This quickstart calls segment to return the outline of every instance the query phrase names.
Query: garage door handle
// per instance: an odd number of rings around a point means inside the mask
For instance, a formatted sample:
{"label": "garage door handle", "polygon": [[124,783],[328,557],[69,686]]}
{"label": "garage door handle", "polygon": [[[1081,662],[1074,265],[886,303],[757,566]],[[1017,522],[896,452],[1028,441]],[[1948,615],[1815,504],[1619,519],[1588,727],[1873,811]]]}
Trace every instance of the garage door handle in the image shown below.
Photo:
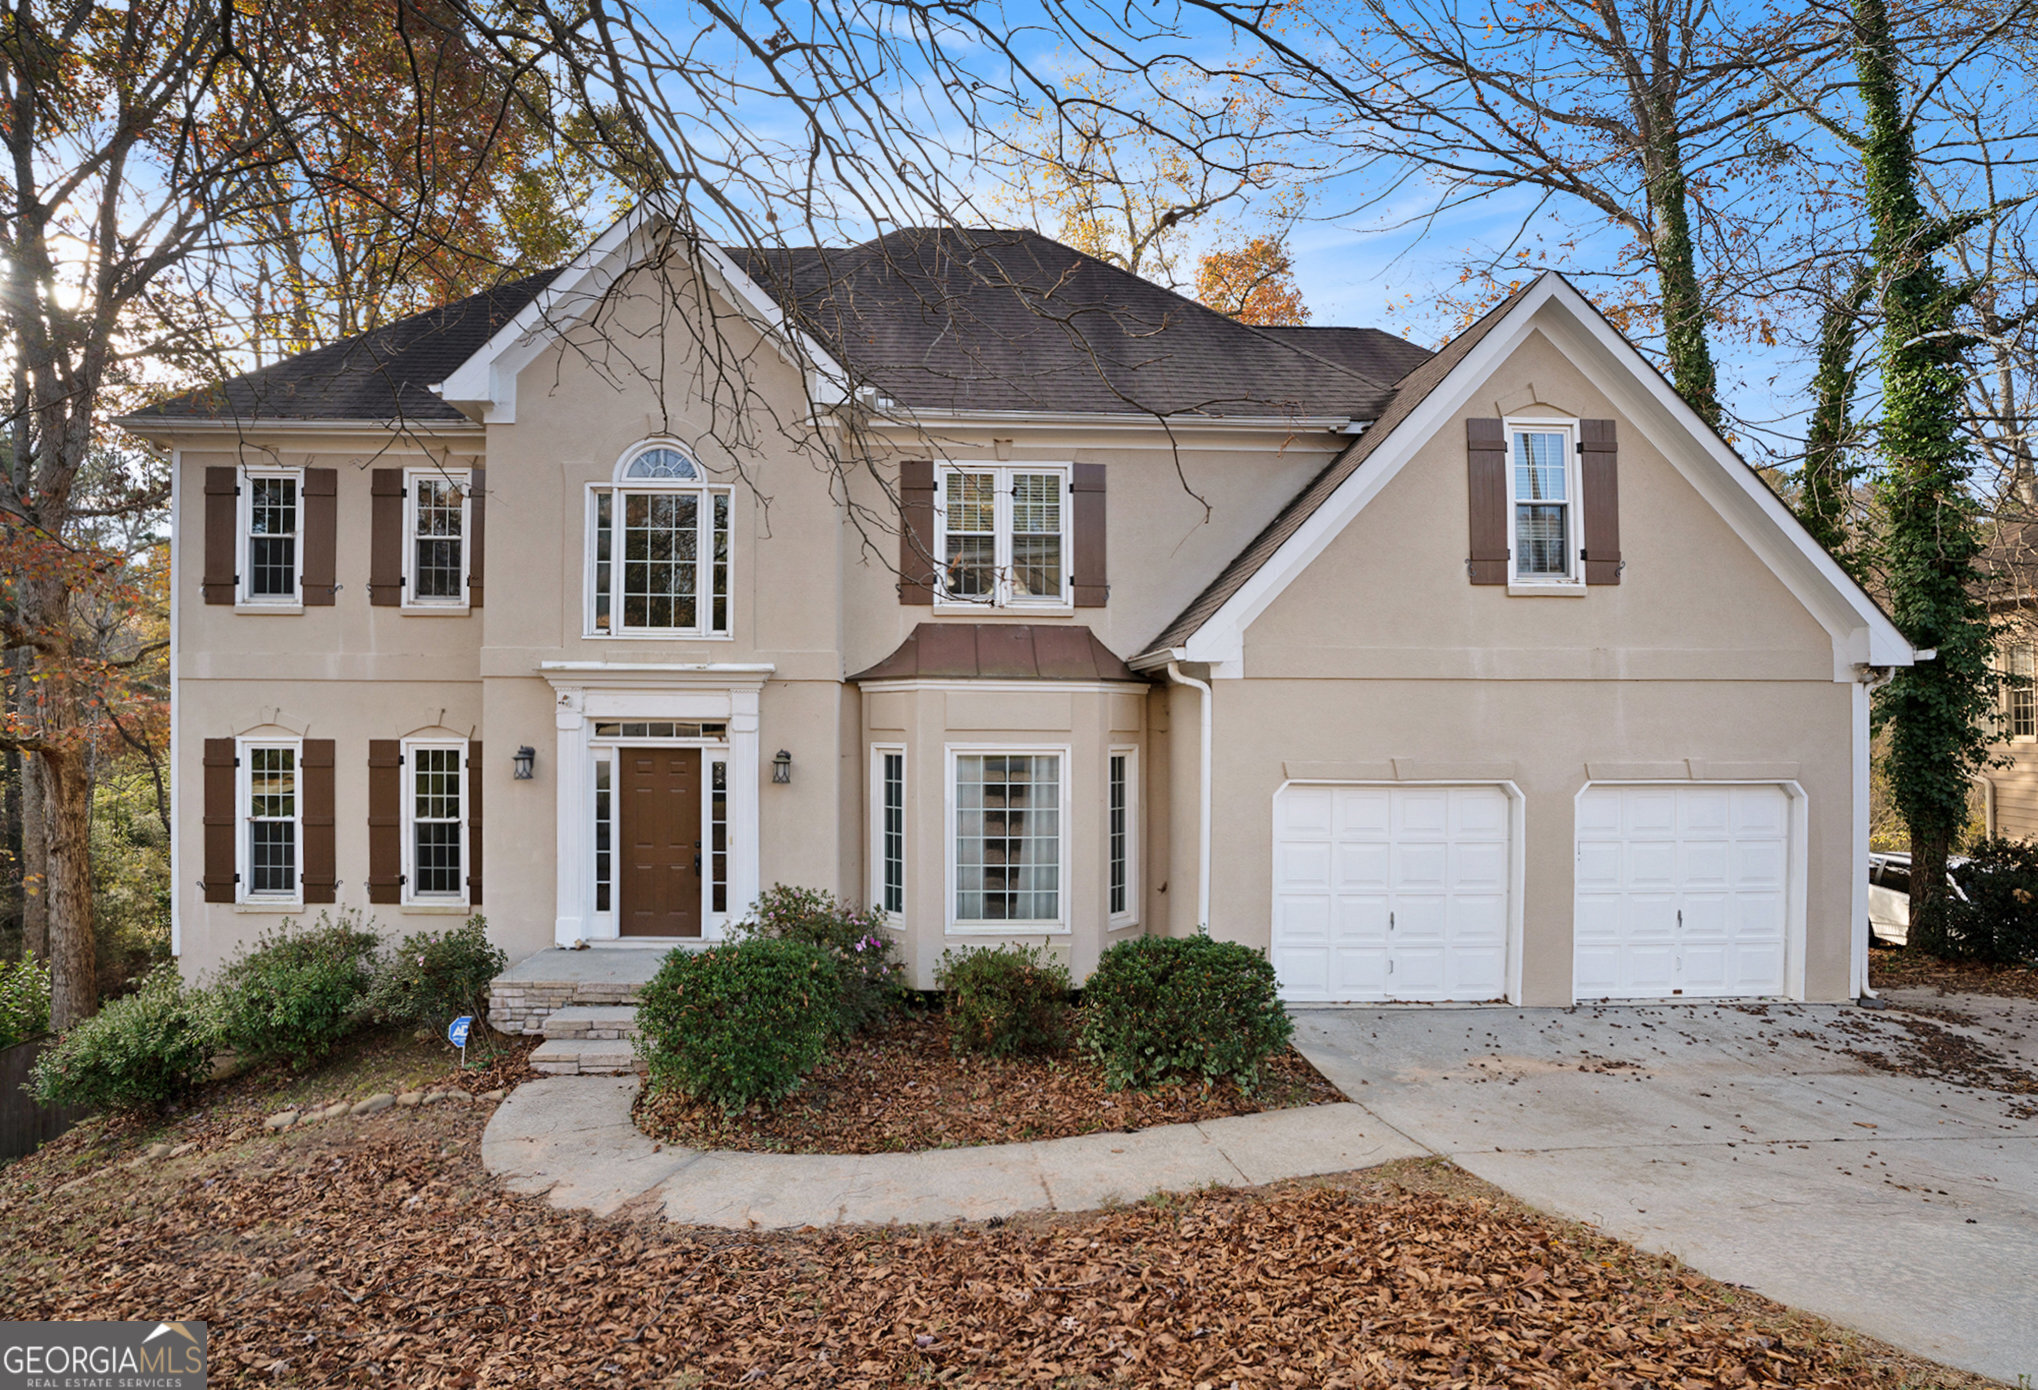
{"label": "garage door handle", "polygon": [[1389,920],[1390,931],[1394,929],[1395,925],[1395,913],[1390,911],[1390,922]]}

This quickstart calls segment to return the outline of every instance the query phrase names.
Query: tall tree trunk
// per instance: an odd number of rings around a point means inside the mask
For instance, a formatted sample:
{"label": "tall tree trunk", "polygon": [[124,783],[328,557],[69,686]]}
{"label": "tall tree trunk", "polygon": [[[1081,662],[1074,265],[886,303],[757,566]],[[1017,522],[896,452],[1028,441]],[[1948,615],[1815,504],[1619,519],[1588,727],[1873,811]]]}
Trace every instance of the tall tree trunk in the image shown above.
{"label": "tall tree trunk", "polygon": [[38,757],[24,754],[21,759],[22,856],[21,861],[23,940],[25,950],[45,962],[49,961],[49,925],[47,893],[48,863],[43,794]]}
{"label": "tall tree trunk", "polygon": [[1851,408],[1856,382],[1854,355],[1859,338],[1860,312],[1875,282],[1872,268],[1867,263],[1857,269],[1844,293],[1827,305],[1821,316],[1813,391],[1814,399],[1802,471],[1798,513],[1808,530],[1844,566],[1854,573],[1857,561],[1848,524],[1858,470],[1850,460]]}
{"label": "tall tree trunk", "polygon": [[63,928],[51,934],[49,958],[52,974],[51,1023],[60,1031],[95,1013],[98,1006],[93,903],[89,851],[89,785],[83,748],[40,755],[34,759],[44,803],[48,868],[47,891],[50,920]]}
{"label": "tall tree trunk", "polygon": [[1680,396],[1715,430],[1722,424],[1715,369],[1706,333],[1707,313],[1697,273],[1691,228],[1688,185],[1680,139],[1668,101],[1653,101],[1649,129],[1652,146],[1644,158],[1649,172],[1648,197],[1653,257],[1656,263],[1665,333],[1665,347],[1672,379]]}
{"label": "tall tree trunk", "polygon": [[1970,778],[1988,758],[1983,722],[1993,703],[1992,638],[1987,610],[1977,595],[1975,559],[1982,547],[1968,484],[1968,460],[1961,434],[1964,344],[1956,324],[1961,294],[1948,286],[1935,256],[1945,239],[1945,227],[1927,214],[1919,196],[1913,132],[1903,113],[1899,66],[1884,0],[1855,0],[1856,60],[1869,137],[1863,149],[1864,191],[1874,230],[1873,251],[1883,299],[1883,409],[1878,440],[1884,467],[1879,488],[1888,520],[1883,544],[1893,616],[1908,640],[1919,649],[1936,649],[1936,658],[1899,671],[1881,698],[1892,725],[1890,772],[1896,801],[1911,837],[1910,919],[1915,938],[1928,948],[1946,940],[1946,858],[1967,819]]}

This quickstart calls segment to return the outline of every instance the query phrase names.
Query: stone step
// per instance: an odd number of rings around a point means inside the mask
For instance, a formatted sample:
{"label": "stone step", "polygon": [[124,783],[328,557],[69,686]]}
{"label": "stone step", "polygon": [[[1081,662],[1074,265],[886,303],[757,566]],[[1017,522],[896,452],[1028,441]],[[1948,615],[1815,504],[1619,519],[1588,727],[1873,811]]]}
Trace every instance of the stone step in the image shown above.
{"label": "stone step", "polygon": [[542,1021],[543,1035],[551,1039],[626,1040],[636,1036],[636,1007],[629,1005],[593,1005],[577,1004],[555,1010]]}
{"label": "stone step", "polygon": [[542,1044],[531,1053],[529,1061],[534,1070],[546,1075],[576,1075],[623,1074],[638,1071],[639,1065],[633,1045],[627,1040],[572,1038],[553,1038]]}

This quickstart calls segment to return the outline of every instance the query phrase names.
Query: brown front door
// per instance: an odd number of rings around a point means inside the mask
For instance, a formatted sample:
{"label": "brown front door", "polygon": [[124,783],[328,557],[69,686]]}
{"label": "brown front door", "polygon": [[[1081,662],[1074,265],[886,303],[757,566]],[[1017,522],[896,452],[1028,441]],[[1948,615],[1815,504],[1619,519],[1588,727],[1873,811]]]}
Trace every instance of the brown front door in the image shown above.
{"label": "brown front door", "polygon": [[634,936],[697,937],[702,935],[701,754],[699,749],[620,749],[620,934]]}

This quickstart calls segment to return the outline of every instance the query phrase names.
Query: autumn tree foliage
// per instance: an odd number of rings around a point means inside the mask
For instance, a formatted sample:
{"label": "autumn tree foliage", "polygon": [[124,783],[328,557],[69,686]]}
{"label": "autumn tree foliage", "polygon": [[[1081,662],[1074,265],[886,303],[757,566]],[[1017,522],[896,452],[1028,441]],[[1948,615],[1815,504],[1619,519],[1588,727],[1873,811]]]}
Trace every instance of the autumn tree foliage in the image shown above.
{"label": "autumn tree foliage", "polygon": [[1199,260],[1194,295],[1201,303],[1241,322],[1260,326],[1306,325],[1310,314],[1294,276],[1292,259],[1285,242],[1270,235],[1260,235],[1235,248],[1220,248],[1205,253]]}
{"label": "autumn tree foliage", "polygon": [[0,338],[10,363],[0,477],[0,627],[13,680],[0,747],[20,755],[42,830],[41,863],[22,866],[43,883],[55,1026],[64,1028],[96,1007],[90,796],[94,760],[109,743],[161,738],[159,680],[133,634],[147,630],[152,591],[124,523],[158,512],[168,495],[163,461],[113,447],[108,420],[154,391],[237,368],[257,341],[289,348],[370,323],[414,293],[420,300],[515,269],[521,255],[545,255],[571,237],[542,214],[536,145],[528,139],[497,160],[497,133],[520,128],[541,96],[472,62],[450,19],[430,1],[283,0],[259,5],[181,0],[27,0],[0,16],[0,126],[9,168],[0,204]]}

